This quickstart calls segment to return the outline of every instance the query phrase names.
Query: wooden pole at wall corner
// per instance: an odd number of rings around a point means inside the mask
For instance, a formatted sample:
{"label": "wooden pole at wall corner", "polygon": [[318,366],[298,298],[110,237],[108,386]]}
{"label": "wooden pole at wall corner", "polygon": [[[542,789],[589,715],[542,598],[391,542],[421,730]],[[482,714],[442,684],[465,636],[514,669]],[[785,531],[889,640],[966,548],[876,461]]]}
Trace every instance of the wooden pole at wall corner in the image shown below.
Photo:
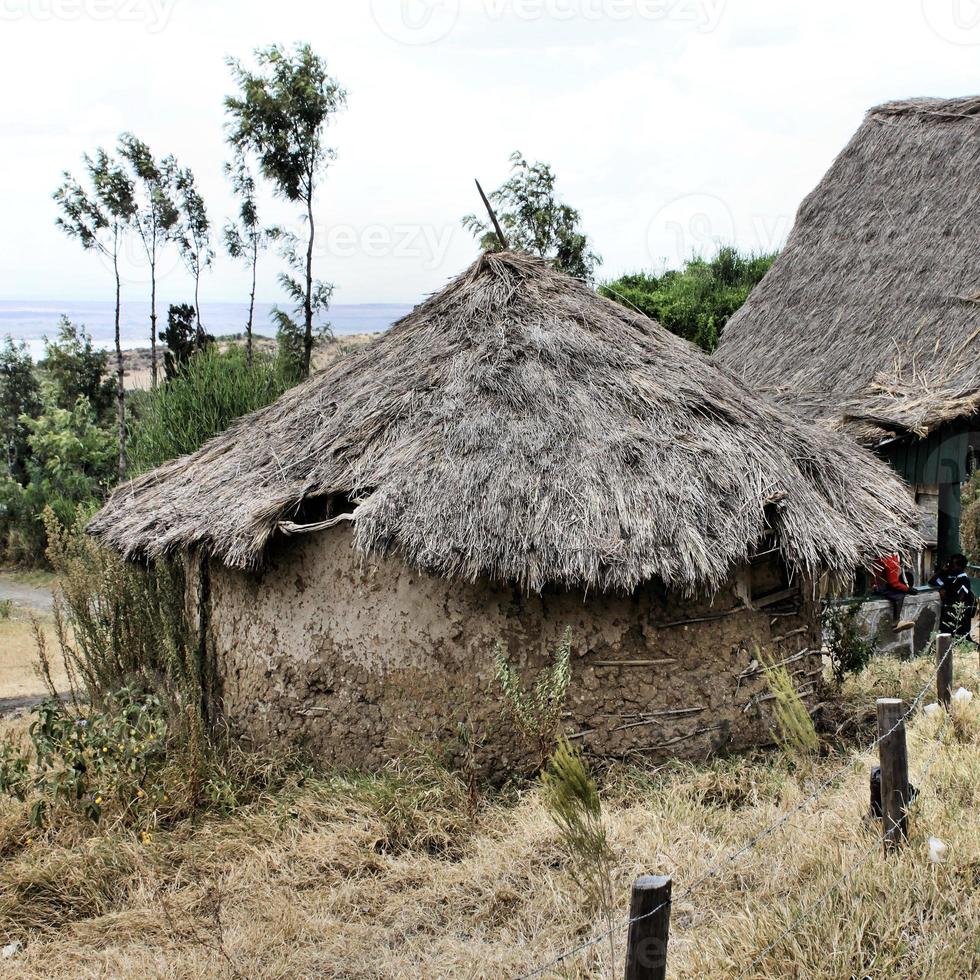
{"label": "wooden pole at wall corner", "polygon": [[630,907],[630,922],[627,940],[625,980],[665,980],[671,903],[672,879],[668,876],[649,876],[637,877],[632,888]]}
{"label": "wooden pole at wall corner", "polygon": [[894,698],[877,699],[877,713],[881,778],[881,802],[884,849],[886,854],[897,850],[908,836],[907,814],[910,794],[908,774],[908,761],[903,700]]}
{"label": "wooden pole at wall corner", "polygon": [[938,670],[937,675],[937,699],[948,712],[950,708],[952,699],[953,675],[953,638],[951,634],[942,633],[937,636],[936,653]]}

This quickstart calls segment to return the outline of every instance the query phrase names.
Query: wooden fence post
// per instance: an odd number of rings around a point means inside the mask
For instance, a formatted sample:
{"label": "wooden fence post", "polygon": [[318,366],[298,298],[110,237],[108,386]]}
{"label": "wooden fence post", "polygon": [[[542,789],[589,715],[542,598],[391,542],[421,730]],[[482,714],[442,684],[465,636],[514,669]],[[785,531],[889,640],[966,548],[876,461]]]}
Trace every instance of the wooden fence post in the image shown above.
{"label": "wooden fence post", "polygon": [[664,876],[641,876],[635,880],[632,888],[630,908],[630,925],[628,930],[625,973],[625,980],[666,980],[667,947],[669,927],[672,879]]}
{"label": "wooden fence post", "polygon": [[904,714],[904,705],[902,699],[884,698],[877,700],[877,713],[881,778],[881,803],[884,846],[886,853],[898,849],[907,836],[907,814],[910,792],[908,776],[908,762]]}
{"label": "wooden fence post", "polygon": [[938,700],[948,711],[951,705],[953,680],[953,659],[952,655],[953,643],[952,634],[940,633],[937,638],[936,652],[938,669],[937,676],[937,690]]}

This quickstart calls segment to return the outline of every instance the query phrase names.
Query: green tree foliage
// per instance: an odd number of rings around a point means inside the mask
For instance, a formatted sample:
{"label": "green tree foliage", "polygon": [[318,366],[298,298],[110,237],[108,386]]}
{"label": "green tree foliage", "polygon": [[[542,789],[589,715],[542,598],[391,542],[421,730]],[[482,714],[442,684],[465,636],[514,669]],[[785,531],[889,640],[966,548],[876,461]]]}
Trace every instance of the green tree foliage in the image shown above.
{"label": "green tree foliage", "polygon": [[286,312],[274,306],[271,312],[271,318],[276,326],[277,354],[278,363],[283,376],[293,385],[304,378],[304,366],[305,341],[303,328]]}
{"label": "green tree foliage", "polygon": [[168,309],[168,328],[159,335],[167,348],[164,356],[165,368],[165,377],[169,381],[177,377],[189,362],[194,353],[204,350],[214,342],[214,337],[203,330],[198,323],[195,307],[189,304],[172,304]]}
{"label": "green tree foliage", "polygon": [[722,331],[729,318],[744,302],[752,289],[763,277],[774,261],[777,253],[742,255],[733,247],[722,247],[713,259],[694,258],[680,270],[670,270],[659,276],[646,273],[630,274],[598,287],[601,294],[649,316],[674,333],[696,344],[709,353],[716,349]]}
{"label": "green tree foliage", "polygon": [[84,249],[97,251],[112,262],[115,281],[115,322],[116,390],[118,437],[118,471],[120,479],[125,477],[127,465],[124,371],[120,334],[121,282],[119,259],[125,234],[133,225],[137,208],[133,181],[118,163],[100,148],[94,158],[85,155],[84,160],[90,184],[88,190],[68,172],[64,172],[62,185],[53,195],[60,212],[55,222],[67,235],[79,241]]}
{"label": "green tree foliage", "polygon": [[194,282],[194,302],[195,320],[198,330],[202,330],[199,293],[202,274],[213,263],[214,253],[211,243],[210,222],[204,200],[197,188],[193,172],[188,168],[175,170],[173,178],[178,210],[178,219],[174,233],[179,253]]}
{"label": "green tree foliage", "polygon": [[977,470],[962,488],[961,538],[964,551],[971,563],[980,565],[980,470]]}
{"label": "green tree foliage", "polygon": [[314,206],[316,190],[328,164],[335,158],[335,151],[324,142],[329,119],[346,104],[346,93],[328,73],[326,63],[307,43],[288,51],[277,45],[255,51],[257,71],[247,69],[235,58],[227,62],[240,92],[224,101],[229,117],[227,139],[237,155],[255,154],[263,176],[271,182],[279,196],[303,207],[306,230],[305,250],[295,235],[280,231],[279,239],[290,270],[279,278],[295,309],[294,316],[302,317],[304,341],[302,373],[309,375],[313,347],[314,321],[327,309],[333,286],[313,279],[313,259],[315,235]]}
{"label": "green tree foliage", "polygon": [[211,347],[193,355],[179,373],[155,390],[143,394],[137,406],[137,421],[133,430],[132,455],[134,472],[141,472],[174,458],[194,451],[215,435],[223,431],[237,418],[271,403],[289,387],[290,380],[284,377],[276,360],[255,355],[250,366],[241,348],[233,348],[223,353]]}
{"label": "green tree foliage", "polygon": [[[549,259],[557,269],[577,278],[592,282],[595,269],[602,261],[600,256],[591,250],[587,237],[579,228],[580,212],[557,199],[555,191],[556,177],[549,165],[542,162],[529,163],[518,150],[510,156],[512,174],[503,185],[489,195],[509,248],[522,250]],[[463,226],[479,238],[481,248],[488,252],[502,247],[489,222],[472,213],[462,219]]]}
{"label": "green tree foliage", "polygon": [[64,315],[60,321],[56,341],[45,340],[45,357],[39,366],[50,387],[53,404],[58,408],[71,411],[80,397],[85,398],[91,407],[96,419],[103,423],[107,422],[112,410],[115,393],[115,381],[107,376],[108,352],[94,347],[92,339],[83,326],[76,326]]}
{"label": "green tree foliage", "polygon": [[158,383],[156,288],[157,282],[157,265],[161,249],[174,238],[180,215],[174,198],[177,164],[172,156],[158,164],[148,146],[130,133],[123,133],[119,140],[118,151],[122,159],[128,163],[136,192],[136,205],[134,213],[134,223],[150,269],[151,293],[150,328],[151,350],[151,375],[153,387]]}
{"label": "green tree foliage", "polygon": [[70,528],[78,518],[79,510],[91,512],[115,481],[116,439],[111,431],[101,427],[87,399],[81,395],[69,411],[48,401],[37,418],[22,417],[27,427],[29,452],[24,465],[25,477],[22,483],[8,477],[0,480],[0,534],[7,557],[19,561],[37,561],[46,549],[45,532],[41,518],[48,507],[62,526]]}
{"label": "green tree foliage", "polygon": [[246,360],[251,365],[253,354],[253,328],[258,259],[260,252],[264,251],[273,239],[272,231],[261,226],[258,214],[255,181],[244,159],[240,154],[235,162],[226,164],[225,171],[231,180],[234,191],[239,201],[239,215],[237,221],[227,222],[224,231],[225,247],[230,257],[247,263],[251,273],[251,284],[248,319],[246,327]]}
{"label": "green tree foliage", "polygon": [[26,462],[29,451],[28,437],[30,433],[28,421],[39,412],[41,405],[40,387],[25,343],[16,344],[8,334],[0,350],[0,454],[0,476],[8,477],[20,483],[27,482]]}

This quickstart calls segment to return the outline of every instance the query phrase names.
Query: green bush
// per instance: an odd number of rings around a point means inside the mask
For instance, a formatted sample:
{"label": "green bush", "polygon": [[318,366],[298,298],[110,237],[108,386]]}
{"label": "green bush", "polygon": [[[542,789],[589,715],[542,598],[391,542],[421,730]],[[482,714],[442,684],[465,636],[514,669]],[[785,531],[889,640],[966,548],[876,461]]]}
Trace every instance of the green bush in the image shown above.
{"label": "green bush", "polygon": [[37,418],[23,417],[29,451],[22,465],[23,478],[19,481],[8,474],[0,478],[0,547],[7,560],[32,563],[41,559],[48,544],[42,514],[49,508],[61,527],[72,527],[81,511],[83,516],[95,509],[115,481],[117,449],[114,433],[100,426],[86,398],[79,396],[70,411],[48,403]]}
{"label": "green bush", "polygon": [[94,347],[92,338],[82,326],[77,326],[63,315],[59,324],[57,340],[51,341],[45,338],[45,356],[38,366],[48,388],[50,400],[59,408],[71,411],[80,397],[84,397],[91,407],[95,420],[112,426],[114,419],[117,380],[108,374],[108,352]]}
{"label": "green bush", "polygon": [[[54,608],[55,651],[39,626],[35,631],[41,672],[52,698],[38,708],[30,731],[31,751],[9,742],[0,749],[0,790],[25,802],[31,825],[57,830],[61,816],[71,813],[84,819],[145,832],[159,823],[170,823],[204,809],[229,810],[284,779],[289,767],[247,755],[231,743],[212,714],[213,685],[203,647],[186,614],[184,573],[180,564],[163,562],[148,566],[126,562],[101,547],[78,526],[63,529],[49,509],[44,516],[50,542],[47,555],[60,580]],[[68,679],[68,692],[54,689],[54,660],[60,659]]]}
{"label": "green bush", "polygon": [[680,270],[670,270],[659,276],[642,272],[627,275],[599,287],[600,294],[644,313],[672,332],[696,344],[709,353],[716,349],[720,335],[729,318],[744,303],[753,287],[760,281],[775,260],[776,253],[742,255],[734,248],[722,247],[713,259],[693,258]]}
{"label": "green bush", "polygon": [[176,375],[158,388],[133,399],[134,418],[131,429],[130,454],[131,472],[136,474],[198,449],[210,438],[223,431],[236,419],[273,402],[291,385],[276,359],[256,356],[249,367],[243,349],[235,347],[223,352],[211,347],[192,356]]}
{"label": "green bush", "polygon": [[822,633],[824,646],[828,652],[834,680],[839,686],[849,674],[858,675],[878,653],[876,644],[863,636],[858,620],[861,603],[838,604],[826,603],[822,615]]}
{"label": "green bush", "polygon": [[962,494],[961,536],[964,552],[972,564],[980,564],[980,470],[974,472],[970,480],[963,485]]}
{"label": "green bush", "polygon": [[167,729],[159,701],[154,695],[125,689],[106,699],[106,710],[78,714],[61,700],[49,699],[32,711],[36,718],[29,730],[33,760],[8,742],[0,750],[0,790],[24,802],[31,800],[31,826],[42,826],[50,807],[65,804],[98,824],[108,814],[127,823],[146,824],[145,811],[156,809],[168,794],[148,777],[164,761]]}
{"label": "green bush", "polygon": [[59,580],[53,616],[60,654],[75,685],[84,688],[85,699],[96,705],[120,689],[132,687],[153,691],[182,706],[200,704],[203,680],[202,667],[193,631],[186,618],[184,573],[181,564],[163,561],[149,566],[128,562],[98,544],[78,525],[65,528],[49,510],[44,517],[49,542],[47,557]]}

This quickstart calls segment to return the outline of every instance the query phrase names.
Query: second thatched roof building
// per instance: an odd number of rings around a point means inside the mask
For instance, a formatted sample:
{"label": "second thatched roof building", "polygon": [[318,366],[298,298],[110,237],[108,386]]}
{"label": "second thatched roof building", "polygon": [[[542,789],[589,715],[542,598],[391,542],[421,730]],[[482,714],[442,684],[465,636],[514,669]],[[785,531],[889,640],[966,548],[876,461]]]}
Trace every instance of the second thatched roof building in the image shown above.
{"label": "second thatched roof building", "polygon": [[[917,491],[925,537],[941,558],[959,550],[959,489],[980,454],[980,110],[980,97],[953,99],[917,99],[886,103],[872,109],[818,186],[802,203],[786,246],[767,275],[725,329],[716,358],[752,386],[808,418],[844,430],[885,457]],[[936,556],[927,553],[919,566],[919,576],[927,574]]]}
{"label": "second thatched roof building", "polygon": [[450,738],[469,725],[498,764],[521,754],[502,719],[493,652],[498,641],[527,677],[542,669],[568,626],[572,632],[572,678],[565,724],[594,750],[608,754],[700,752],[768,737],[759,652],[787,663],[806,694],[821,673],[814,581],[825,572],[845,574],[881,552],[912,548],[911,499],[889,470],[854,444],[766,404],[686,342],[525,254],[487,254],[371,345],[292,390],[273,405],[241,420],[200,450],[121,486],[92,523],[91,532],[132,560],[186,555],[218,665],[223,711],[233,727],[252,740],[303,742],[336,763],[371,764],[395,753],[405,738]]}

